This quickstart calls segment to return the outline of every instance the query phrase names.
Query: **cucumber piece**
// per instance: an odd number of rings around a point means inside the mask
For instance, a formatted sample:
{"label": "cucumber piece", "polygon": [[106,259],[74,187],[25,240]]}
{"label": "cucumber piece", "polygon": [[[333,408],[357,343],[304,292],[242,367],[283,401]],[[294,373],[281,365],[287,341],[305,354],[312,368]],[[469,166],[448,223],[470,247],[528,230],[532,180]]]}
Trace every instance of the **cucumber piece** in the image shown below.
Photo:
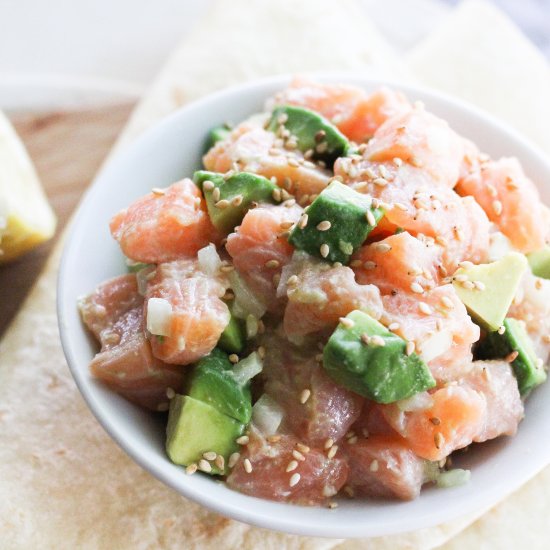
{"label": "cucumber piece", "polygon": [[223,125],[212,128],[208,133],[205,149],[205,153],[214,146],[218,142],[223,140],[227,138],[231,131],[227,125]]}
{"label": "cucumber piece", "polygon": [[434,387],[436,383],[424,361],[414,353],[406,355],[406,341],[390,332],[382,325],[366,313],[356,310],[346,316],[350,325],[340,323],[326,344],[323,354],[323,365],[328,374],[337,382],[348,389],[379,403],[390,403],[408,398],[415,394]]}
{"label": "cucumber piece", "polygon": [[542,249],[531,253],[527,255],[528,262],[532,272],[534,275],[546,279],[550,279],[550,246],[547,245]]}
{"label": "cucumber piece", "polygon": [[218,342],[218,346],[225,351],[229,353],[239,353],[244,349],[246,341],[246,336],[244,322],[236,317],[235,317],[232,312],[230,320],[223,332]]}
{"label": "cucumber piece", "polygon": [[372,199],[368,195],[362,194],[337,181],[333,181],[327,188],[323,190],[306,210],[307,216],[307,224],[302,227],[300,223],[296,224],[289,236],[289,242],[298,249],[303,250],[314,256],[333,262],[349,263],[351,256],[364,242],[369,234],[383,216],[383,211],[379,208],[372,208]]}
{"label": "cucumber piece", "polygon": [[[212,451],[224,457],[226,464],[230,455],[237,450],[238,446],[235,441],[244,431],[246,425],[220,412],[210,405],[189,396],[177,395],[171,400],[167,428],[166,451],[171,461],[177,464],[187,466],[193,463],[198,463],[203,457],[203,453]],[[223,474],[212,461],[210,474]]]}
{"label": "cucumber piece", "polygon": [[211,353],[196,363],[187,381],[187,393],[190,397],[203,402],[215,408],[221,413],[245,424],[250,421],[252,412],[250,385],[248,382],[242,383],[236,377],[233,372],[234,366],[224,352],[215,348]]}
{"label": "cucumber piece", "polygon": [[[274,191],[279,188],[265,177],[246,172],[239,172],[225,179],[223,174],[201,170],[194,173],[194,182],[203,191],[209,216],[214,226],[224,234],[230,233],[235,227],[239,225],[246,213],[255,203],[266,202],[275,202],[273,197]],[[214,198],[215,189],[219,189],[219,197]],[[207,181],[211,182],[207,189],[204,184]]]}
{"label": "cucumber piece", "polygon": [[517,356],[511,364],[518,383],[518,387],[521,395],[526,395],[533,389],[544,382],[547,377],[544,367],[535,352],[533,344],[522,323],[516,319],[506,318],[503,323],[505,333],[490,332],[476,349],[476,356],[480,359],[502,359],[507,357],[510,353],[517,352]]}
{"label": "cucumber piece", "polygon": [[320,114],[306,108],[288,105],[284,105],[274,108],[267,128],[275,133],[283,125],[297,140],[297,148],[303,152],[312,150],[314,159],[321,160],[331,167],[337,158],[346,154],[350,145],[348,140],[336,127]]}

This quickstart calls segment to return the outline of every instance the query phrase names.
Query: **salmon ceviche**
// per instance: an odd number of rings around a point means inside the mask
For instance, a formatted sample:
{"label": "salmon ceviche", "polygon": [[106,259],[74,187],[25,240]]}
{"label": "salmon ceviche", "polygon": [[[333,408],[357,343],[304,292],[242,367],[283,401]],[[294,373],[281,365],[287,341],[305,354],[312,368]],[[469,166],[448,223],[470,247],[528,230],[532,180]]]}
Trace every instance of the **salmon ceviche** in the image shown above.
{"label": "salmon ceviche", "polygon": [[524,415],[524,399],[545,380],[550,350],[550,212],[516,157],[491,158],[418,102],[413,103],[400,92],[383,87],[372,94],[352,86],[317,83],[297,77],[288,87],[267,100],[263,111],[233,126],[221,125],[207,135],[202,167],[167,187],[155,188],[112,217],[110,231],[127,260],[128,272],[99,285],[91,294],[78,300],[82,319],[101,347],[89,366],[94,376],[129,401],[166,417],[166,454],[185,473],[215,476],[237,491],[260,498],[310,505],[336,506],[336,498],[415,499],[425,484],[446,487],[467,483],[471,472],[453,466],[453,453],[501,436],[514,436]]}

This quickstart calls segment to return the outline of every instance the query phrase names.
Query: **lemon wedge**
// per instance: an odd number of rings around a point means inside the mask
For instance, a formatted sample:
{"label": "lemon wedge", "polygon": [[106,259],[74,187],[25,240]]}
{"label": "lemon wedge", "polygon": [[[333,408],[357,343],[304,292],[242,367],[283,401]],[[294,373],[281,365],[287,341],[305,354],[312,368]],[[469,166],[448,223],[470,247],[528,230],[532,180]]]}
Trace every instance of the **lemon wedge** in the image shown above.
{"label": "lemon wedge", "polygon": [[4,114],[0,110],[0,263],[4,263],[14,259],[41,243],[52,237],[55,231],[56,219],[42,188],[33,165],[22,143]]}

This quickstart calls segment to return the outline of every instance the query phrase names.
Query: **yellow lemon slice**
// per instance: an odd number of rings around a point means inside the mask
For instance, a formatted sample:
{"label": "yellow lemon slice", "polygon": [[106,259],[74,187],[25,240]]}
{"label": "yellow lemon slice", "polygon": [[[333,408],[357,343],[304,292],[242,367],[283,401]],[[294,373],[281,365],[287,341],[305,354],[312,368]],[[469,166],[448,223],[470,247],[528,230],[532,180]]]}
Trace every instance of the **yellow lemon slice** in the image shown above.
{"label": "yellow lemon slice", "polygon": [[0,111],[0,263],[4,263],[16,258],[30,249],[52,237],[55,231],[56,219],[42,188],[33,165],[23,145],[6,117]]}

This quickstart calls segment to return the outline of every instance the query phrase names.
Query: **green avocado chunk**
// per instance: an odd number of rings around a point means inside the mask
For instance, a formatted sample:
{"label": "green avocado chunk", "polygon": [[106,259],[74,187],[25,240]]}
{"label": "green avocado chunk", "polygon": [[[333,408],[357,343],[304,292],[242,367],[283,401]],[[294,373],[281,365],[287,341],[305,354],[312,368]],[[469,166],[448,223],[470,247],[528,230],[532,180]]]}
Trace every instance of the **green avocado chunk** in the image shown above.
{"label": "green avocado chunk", "polygon": [[252,408],[250,386],[248,382],[242,384],[234,375],[234,365],[230,362],[227,354],[216,348],[208,355],[199,360],[195,365],[187,381],[188,395],[193,398],[208,404],[216,409],[221,413],[246,424],[251,420]]}
{"label": "green avocado chunk", "polygon": [[[226,463],[231,453],[236,451],[238,446],[235,441],[244,431],[246,425],[222,413],[210,405],[189,396],[177,395],[171,400],[167,428],[166,451],[171,461],[177,464],[186,466],[200,461],[203,457],[203,453],[212,451],[224,457]],[[211,461],[211,474],[217,474],[224,473]]]}
{"label": "green avocado chunk", "polygon": [[521,254],[512,252],[497,261],[486,264],[475,265],[465,268],[460,268],[453,274],[453,286],[458,296],[465,306],[475,322],[488,331],[496,331],[503,323],[523,275],[527,267],[527,259]]}
{"label": "green avocado chunk", "polygon": [[[225,351],[229,353],[239,353],[244,349],[246,341],[246,334],[245,323],[240,319],[238,319],[231,311],[231,317],[218,342],[218,346]],[[230,311],[232,310],[232,306],[230,306]]]}
{"label": "green avocado chunk", "polygon": [[297,148],[303,152],[313,150],[313,159],[322,160],[331,168],[337,158],[346,154],[350,145],[348,139],[332,124],[325,118],[319,114],[306,108],[288,105],[283,105],[275,108],[268,124],[268,129],[276,133],[282,125],[297,139]]}
{"label": "green avocado chunk", "polygon": [[547,245],[542,249],[531,253],[527,255],[528,262],[530,266],[532,273],[536,276],[546,279],[550,279],[550,246]]}
{"label": "green avocado chunk", "polygon": [[513,352],[517,352],[517,356],[512,362],[512,367],[518,383],[520,394],[524,395],[545,381],[547,376],[541,361],[537,357],[532,342],[523,325],[519,320],[512,318],[506,318],[503,323],[505,333],[493,332],[488,333],[486,337],[477,347],[476,354],[479,359],[503,359]]}
{"label": "green avocado chunk", "polygon": [[[203,192],[206,202],[209,216],[214,226],[224,234],[230,233],[235,227],[239,225],[246,213],[255,203],[264,202],[275,202],[272,195],[278,187],[268,179],[253,173],[241,172],[235,174],[226,179],[223,174],[201,170],[194,173],[194,182]],[[207,181],[212,183],[205,185]],[[215,196],[219,191],[219,197]]]}
{"label": "green avocado chunk", "polygon": [[205,150],[207,151],[213,147],[218,141],[222,141],[230,134],[231,130],[225,125],[221,125],[213,128],[209,131],[206,144]]}
{"label": "green avocado chunk", "polygon": [[346,316],[349,324],[340,323],[326,344],[323,354],[323,365],[328,374],[337,382],[348,389],[379,403],[390,403],[406,398],[435,386],[435,382],[427,366],[421,358],[414,353],[406,355],[406,341],[389,331],[369,315],[359,310],[355,310]]}
{"label": "green avocado chunk", "polygon": [[372,197],[362,194],[337,181],[333,181],[327,188],[323,190],[306,210],[307,222],[304,226],[299,222],[292,230],[289,236],[289,242],[298,249],[303,250],[312,255],[334,262],[348,263],[352,255],[364,242],[369,234],[383,216],[382,209],[372,207]]}

